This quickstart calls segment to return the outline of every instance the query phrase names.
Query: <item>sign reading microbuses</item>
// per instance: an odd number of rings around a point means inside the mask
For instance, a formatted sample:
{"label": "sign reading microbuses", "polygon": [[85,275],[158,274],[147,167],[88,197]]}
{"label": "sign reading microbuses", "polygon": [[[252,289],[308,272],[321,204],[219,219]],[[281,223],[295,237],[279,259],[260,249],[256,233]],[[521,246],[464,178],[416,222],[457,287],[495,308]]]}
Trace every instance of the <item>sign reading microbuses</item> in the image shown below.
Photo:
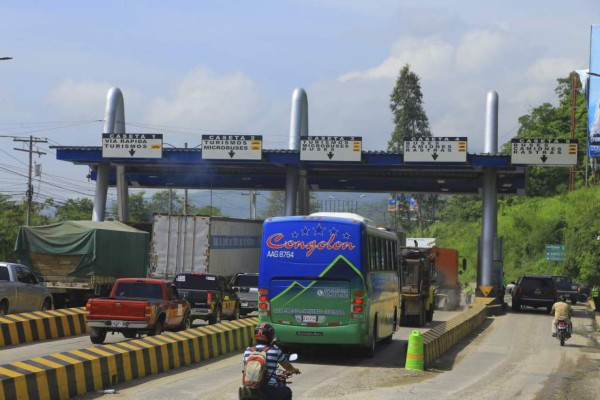
{"label": "sign reading microbuses", "polygon": [[202,135],[202,159],[245,160],[262,160],[262,135]]}
{"label": "sign reading microbuses", "polygon": [[467,137],[418,137],[404,141],[404,162],[433,162],[437,163],[446,162],[467,162]]}
{"label": "sign reading microbuses", "polygon": [[114,133],[112,134],[102,134],[102,158],[162,158],[163,138],[163,134],[147,134],[149,133],[139,134]]}
{"label": "sign reading microbuses", "polygon": [[362,137],[317,136],[301,136],[300,141],[300,161],[361,161],[362,147]]}
{"label": "sign reading microbuses", "polygon": [[568,166],[577,164],[577,155],[578,145],[576,139],[511,139],[511,145],[512,149],[511,160],[511,164],[531,164],[545,166]]}

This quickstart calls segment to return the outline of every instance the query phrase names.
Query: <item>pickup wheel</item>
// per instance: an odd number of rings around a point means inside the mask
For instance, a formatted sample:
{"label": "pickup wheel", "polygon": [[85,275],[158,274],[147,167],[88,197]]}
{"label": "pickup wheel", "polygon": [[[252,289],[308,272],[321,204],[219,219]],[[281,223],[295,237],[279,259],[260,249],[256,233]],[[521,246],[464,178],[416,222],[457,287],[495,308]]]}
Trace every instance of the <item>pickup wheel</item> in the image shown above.
{"label": "pickup wheel", "polygon": [[220,322],[221,320],[221,308],[222,307],[218,306],[217,307],[214,314],[208,319],[209,324],[215,324]]}
{"label": "pickup wheel", "polygon": [[47,311],[52,310],[52,301],[49,299],[45,299],[41,309],[41,311]]}
{"label": "pickup wheel", "polygon": [[107,332],[106,329],[91,327],[90,328],[90,339],[93,344],[103,344],[105,340]]}
{"label": "pickup wheel", "polygon": [[188,312],[186,314],[180,324],[176,330],[177,331],[181,331],[185,330],[190,329],[192,325],[192,321]]}
{"label": "pickup wheel", "polygon": [[2,300],[0,303],[0,316],[3,316],[8,314],[8,301],[6,300]]}
{"label": "pickup wheel", "polygon": [[133,330],[125,330],[121,332],[125,338],[132,339],[136,337],[138,333],[137,331]]}
{"label": "pickup wheel", "polygon": [[241,312],[240,306],[241,305],[237,304],[233,313],[230,318],[230,320],[236,320],[240,318]]}
{"label": "pickup wheel", "polygon": [[150,336],[154,336],[159,335],[162,333],[163,329],[163,322],[160,318],[152,329],[148,334]]}

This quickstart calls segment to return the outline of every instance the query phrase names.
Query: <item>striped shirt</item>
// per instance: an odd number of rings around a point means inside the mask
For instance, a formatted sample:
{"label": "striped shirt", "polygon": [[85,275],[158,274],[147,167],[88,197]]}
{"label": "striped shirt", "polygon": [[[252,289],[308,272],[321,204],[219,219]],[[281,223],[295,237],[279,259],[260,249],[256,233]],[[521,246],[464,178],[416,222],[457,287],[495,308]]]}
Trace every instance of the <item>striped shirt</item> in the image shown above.
{"label": "striped shirt", "polygon": [[[268,385],[278,386],[276,381],[275,372],[277,368],[278,363],[283,363],[289,361],[285,355],[280,348],[272,344],[267,352],[267,373],[269,378]],[[251,347],[248,347],[245,351],[243,361],[244,365],[251,352]],[[259,344],[254,346],[257,350],[261,350],[267,345]]]}

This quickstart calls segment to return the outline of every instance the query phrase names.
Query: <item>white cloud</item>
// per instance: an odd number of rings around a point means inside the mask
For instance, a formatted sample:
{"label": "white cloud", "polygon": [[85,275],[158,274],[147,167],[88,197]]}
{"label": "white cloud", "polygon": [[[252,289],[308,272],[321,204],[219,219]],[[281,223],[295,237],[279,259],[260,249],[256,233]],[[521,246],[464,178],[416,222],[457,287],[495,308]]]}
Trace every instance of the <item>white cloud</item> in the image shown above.
{"label": "white cloud", "polygon": [[107,91],[112,86],[107,82],[87,81],[77,81],[69,79],[49,91],[46,97],[46,103],[55,108],[63,115],[72,118],[78,118],[87,119],[93,116],[103,118]]}
{"label": "white cloud", "polygon": [[261,111],[261,101],[258,89],[253,81],[241,72],[220,76],[205,68],[197,68],[189,73],[177,86],[172,92],[170,97],[161,97],[153,99],[146,111],[146,119],[149,123],[179,127],[194,127],[199,130],[206,129],[213,130],[249,132],[256,128],[256,119]]}
{"label": "white cloud", "polygon": [[441,73],[448,70],[452,62],[453,52],[453,46],[437,37],[421,38],[406,36],[398,40],[392,47],[389,57],[380,64],[364,71],[355,71],[344,74],[338,79],[342,82],[359,79],[396,79],[399,71],[403,65],[409,64],[412,71],[418,71],[419,76],[423,78],[433,78]]}
{"label": "white cloud", "polygon": [[506,61],[504,57],[511,44],[511,39],[509,33],[503,30],[479,30],[466,33],[459,42],[455,51],[456,65],[459,71],[468,73],[477,71],[484,72],[498,62],[503,60]]}
{"label": "white cloud", "polygon": [[575,59],[571,58],[550,57],[546,58],[543,58],[536,61],[531,66],[526,73],[527,78],[533,81],[546,83],[550,81],[556,81],[556,78],[568,76],[570,72],[580,67]]}

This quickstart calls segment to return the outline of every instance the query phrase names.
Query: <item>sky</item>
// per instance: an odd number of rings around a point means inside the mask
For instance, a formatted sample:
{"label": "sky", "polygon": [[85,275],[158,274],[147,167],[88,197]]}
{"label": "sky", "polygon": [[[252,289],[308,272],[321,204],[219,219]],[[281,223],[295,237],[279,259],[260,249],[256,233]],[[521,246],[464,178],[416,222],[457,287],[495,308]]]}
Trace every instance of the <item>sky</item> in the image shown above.
{"label": "sky", "polygon": [[[60,203],[70,198],[93,197],[95,184],[87,180],[88,168],[56,160],[55,146],[100,146],[106,96],[110,87],[119,87],[124,96],[127,133],[163,133],[165,147],[199,146],[202,134],[217,133],[261,134],[264,149],[287,149],[292,91],[300,86],[308,95],[309,135],[362,136],[364,150],[385,150],[394,125],[388,103],[400,69],[405,63],[420,77],[424,106],[434,136],[467,136],[469,153],[483,152],[486,94],[493,89],[499,94],[499,146],[516,136],[519,117],[544,102],[556,103],[556,80],[590,65],[590,25],[600,22],[600,2],[577,0],[492,0],[488,1],[462,0],[388,0],[204,1],[116,1],[92,2],[60,1],[5,1],[0,3],[0,56],[14,59],[0,62],[0,193],[23,199],[27,188],[28,154],[23,140],[33,136],[48,143],[36,143],[33,162],[41,165],[42,176],[34,179],[35,201],[51,197]],[[211,194],[198,190],[190,199],[206,203]],[[247,214],[248,206],[237,204],[229,210]],[[217,202],[231,202],[232,196],[222,195]],[[111,188],[108,199],[116,200],[116,192]],[[258,196],[258,202],[264,206],[267,196]]]}

